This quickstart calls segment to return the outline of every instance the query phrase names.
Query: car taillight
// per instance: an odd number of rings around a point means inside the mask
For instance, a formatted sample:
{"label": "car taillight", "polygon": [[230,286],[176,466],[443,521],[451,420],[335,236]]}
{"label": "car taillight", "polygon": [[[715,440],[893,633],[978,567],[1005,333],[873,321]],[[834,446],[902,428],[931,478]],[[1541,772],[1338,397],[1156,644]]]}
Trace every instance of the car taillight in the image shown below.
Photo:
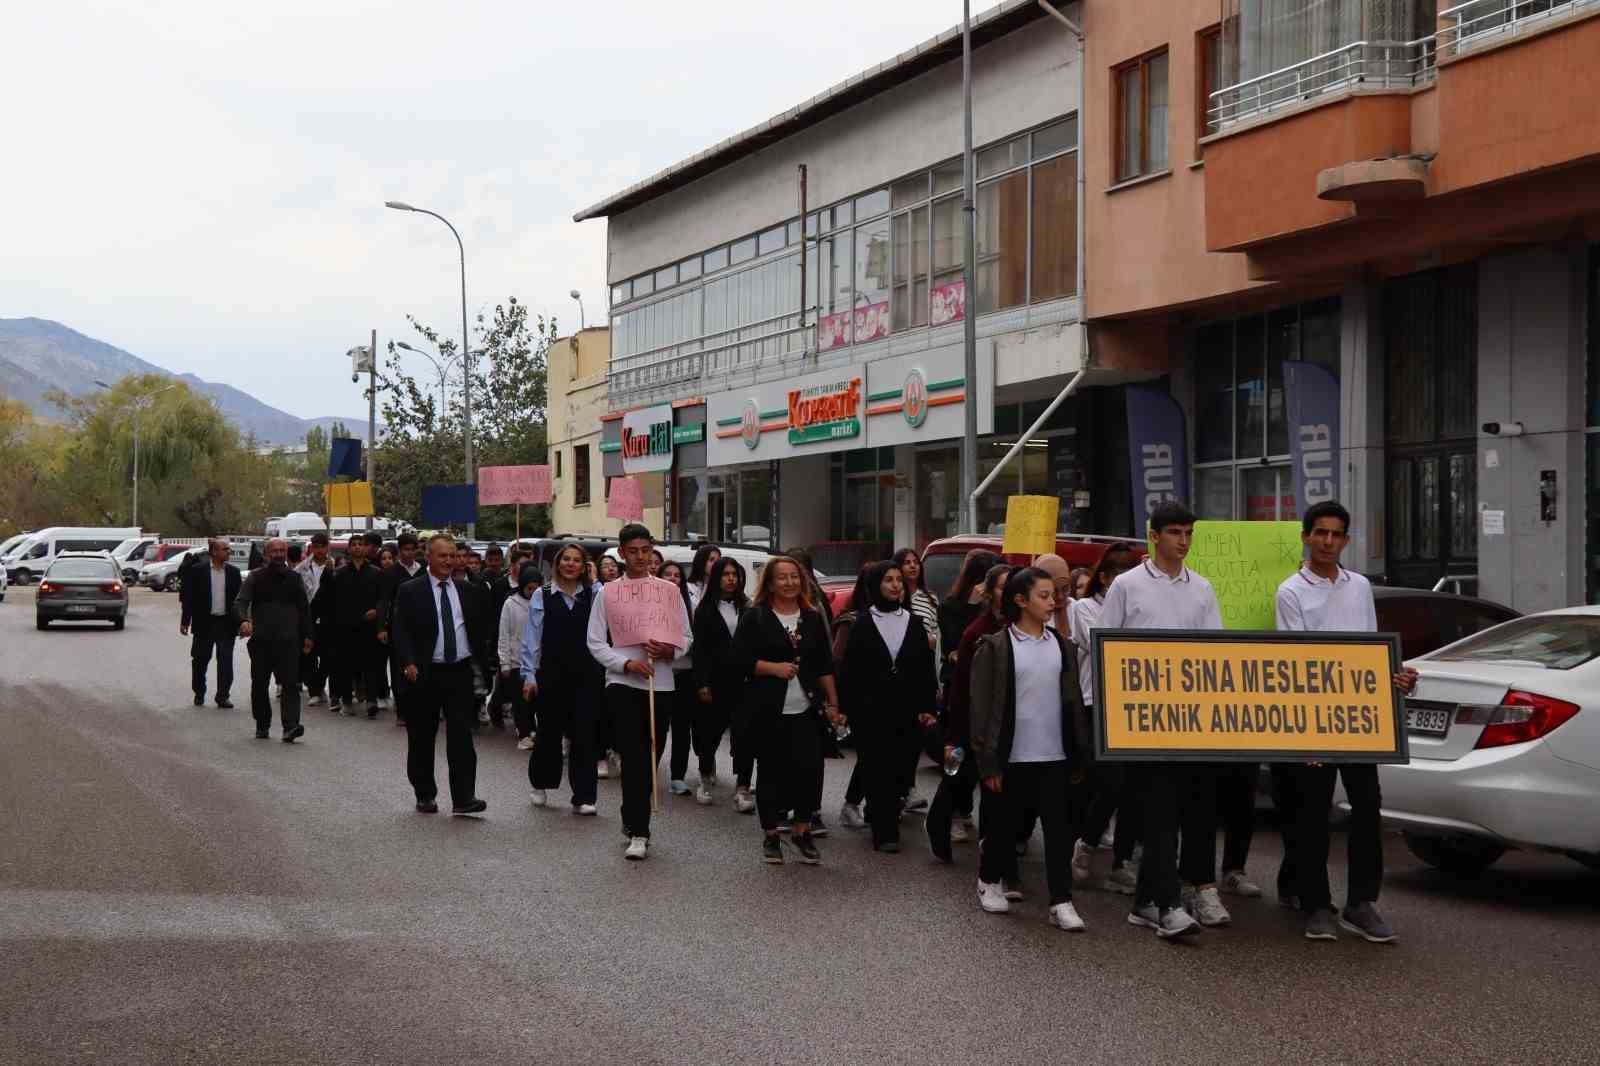
{"label": "car taillight", "polygon": [[101,586],[103,592],[115,594],[120,594],[123,590],[123,585],[119,582],[111,582]]}
{"label": "car taillight", "polygon": [[41,595],[51,594],[60,591],[61,586],[49,581],[41,581],[36,594]]}
{"label": "car taillight", "polygon": [[1580,709],[1578,705],[1541,695],[1511,690],[1503,699],[1492,715],[1476,743],[1474,748],[1481,749],[1520,743],[1538,739],[1548,734],[1578,713]]}

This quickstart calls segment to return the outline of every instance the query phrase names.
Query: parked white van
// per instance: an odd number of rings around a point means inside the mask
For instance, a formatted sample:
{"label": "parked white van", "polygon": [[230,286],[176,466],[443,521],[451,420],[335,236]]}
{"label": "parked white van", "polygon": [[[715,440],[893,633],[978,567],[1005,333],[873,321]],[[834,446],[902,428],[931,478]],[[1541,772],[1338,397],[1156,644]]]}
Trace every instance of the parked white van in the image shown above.
{"label": "parked white van", "polygon": [[52,527],[37,531],[13,548],[0,562],[4,567],[10,582],[19,585],[28,584],[41,577],[58,555],[63,552],[85,552],[102,551],[109,553],[129,539],[141,537],[141,530],[136,527]]}

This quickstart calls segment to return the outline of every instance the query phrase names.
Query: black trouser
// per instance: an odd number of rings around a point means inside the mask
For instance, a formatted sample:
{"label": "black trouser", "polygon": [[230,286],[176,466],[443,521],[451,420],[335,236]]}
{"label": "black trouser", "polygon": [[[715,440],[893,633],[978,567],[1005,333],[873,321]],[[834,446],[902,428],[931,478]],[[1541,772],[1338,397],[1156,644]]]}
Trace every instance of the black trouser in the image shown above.
{"label": "black trouser", "polygon": [[819,808],[821,800],[820,779],[817,772],[822,764],[820,729],[815,713],[808,710],[802,713],[770,715],[756,726],[762,736],[758,756],[761,788],[758,793],[758,815],[764,832],[772,833],[790,810],[796,820],[806,820]]}
{"label": "black trouser", "polygon": [[1231,763],[1221,766],[1218,776],[1218,815],[1224,831],[1223,863],[1220,871],[1224,874],[1245,869],[1253,837],[1255,810],[1255,795],[1260,773],[1260,763]]}
{"label": "black trouser", "polygon": [[749,789],[753,781],[757,744],[757,738],[751,734],[749,710],[741,706],[732,711],[730,727],[730,744],[736,787]]}
{"label": "black trouser", "polygon": [[[1128,789],[1144,797],[1143,836],[1145,851],[1139,870],[1134,900],[1135,906],[1154,905],[1161,910],[1173,909],[1181,905],[1177,855],[1180,797],[1186,799],[1191,789],[1190,767],[1186,764],[1170,763],[1129,763],[1125,769]],[[1214,855],[1214,825],[1211,834]]]}
{"label": "black trouser", "polygon": [[724,696],[719,696],[713,689],[713,700],[709,704],[700,702],[696,695],[693,745],[703,786],[716,775],[716,757],[724,734],[728,729],[730,722],[729,700]]}
{"label": "black trouser", "polygon": [[[597,760],[594,744],[596,710],[591,682],[581,678],[544,674],[541,678],[536,700],[537,733],[535,746],[530,755],[528,770],[530,787],[547,790],[559,787],[562,774],[562,738],[570,741],[566,764],[573,805],[595,804],[597,796]],[[519,716],[526,705],[519,693],[514,706]]]}
{"label": "black trouser", "polygon": [[1182,882],[1198,885],[1215,883],[1218,878],[1216,837],[1220,821],[1225,827],[1222,871],[1230,872],[1244,869],[1253,835],[1253,812],[1255,780],[1260,771],[1256,763],[1195,763],[1188,766],[1190,791],[1180,797],[1182,805],[1179,871]]}
{"label": "black trouser", "polygon": [[301,676],[309,693],[313,696],[322,697],[328,678],[328,669],[334,655],[334,633],[330,626],[317,625],[313,637],[313,651],[302,655],[301,666]]}
{"label": "black trouser", "polygon": [[1014,846],[1015,831],[1012,818],[1005,815],[1006,800],[1003,793],[995,793],[980,785],[978,815],[980,870],[989,862],[991,872],[998,870],[1003,880],[1015,884],[1020,881],[1019,861]]}
{"label": "black trouser", "polygon": [[222,620],[213,623],[209,616],[203,620],[196,618],[191,631],[191,662],[192,668],[191,685],[194,695],[204,699],[207,687],[207,671],[214,654],[217,665],[217,699],[226,698],[230,692],[234,676],[233,658],[235,639],[234,629]]}
{"label": "black trouser", "polygon": [[1065,759],[1048,762],[1009,763],[1002,775],[1002,792],[998,795],[997,814],[1001,824],[992,838],[999,846],[984,848],[980,863],[980,879],[991,884],[1006,879],[1008,872],[1003,856],[1007,843],[1018,836],[1017,824],[1027,811],[1034,811],[1043,826],[1047,882],[1051,905],[1071,901],[1070,861],[1075,834],[1068,801],[1069,771]]}
{"label": "black trouser", "polygon": [[[505,689],[510,698],[514,726],[519,739],[535,735],[537,727],[535,711],[535,702],[524,699],[522,695],[524,680],[519,670],[509,675],[501,674],[500,686]],[[540,698],[536,694],[535,701]]]}
{"label": "black trouser", "polygon": [[[382,665],[379,644],[370,628],[363,624],[355,627],[345,627],[335,632],[335,655],[331,664],[327,662],[330,696],[348,703],[361,691],[370,705],[376,702],[381,683],[378,676]],[[467,674],[470,682],[472,673],[469,667]]]}
{"label": "black trouser", "polygon": [[408,736],[407,773],[419,803],[431,801],[438,795],[434,767],[434,751],[439,719],[444,717],[446,733],[446,750],[451,800],[456,806],[474,799],[476,760],[471,730],[476,718],[470,661],[451,665],[431,664],[406,691],[406,720]]}
{"label": "black trouser", "polygon": [[976,782],[975,760],[969,756],[964,758],[955,774],[941,773],[939,783],[926,815],[925,826],[931,839],[948,840],[954,817],[958,812],[970,817],[973,789]]}
{"label": "black trouser", "polygon": [[898,820],[906,778],[907,752],[916,742],[915,722],[887,708],[875,708],[875,713],[882,717],[866,731],[856,730],[858,756],[856,772],[860,774],[865,804],[865,818],[871,827],[874,845],[899,841]]}
{"label": "black trouser", "polygon": [[694,732],[697,716],[696,710],[698,703],[691,672],[677,670],[674,674],[674,691],[670,697],[670,722],[671,742],[670,781],[682,781],[686,777],[690,755],[694,747]]}
{"label": "black trouser", "polygon": [[[629,837],[649,837],[652,794],[651,755],[659,762],[659,750],[652,752],[650,741],[649,693],[645,690],[619,684],[610,684],[604,690],[612,728],[612,744],[621,761],[623,800],[621,814],[624,830]],[[669,725],[671,693],[658,690],[655,695],[655,732],[659,744]]]}
{"label": "black trouser", "polygon": [[297,636],[269,639],[253,636],[246,643],[251,665],[251,701],[252,713],[258,730],[268,730],[272,719],[271,685],[274,675],[283,690],[281,701],[281,725],[285,732],[300,724],[301,711],[299,681],[299,670],[302,642]]}
{"label": "black trouser", "polygon": [[1327,869],[1331,841],[1329,817],[1336,775],[1342,777],[1352,813],[1347,832],[1347,907],[1378,900],[1383,873],[1381,830],[1381,793],[1376,765],[1363,764],[1309,766],[1297,764],[1275,764],[1272,768],[1284,832],[1285,858],[1278,875],[1278,897],[1299,896],[1302,909],[1307,914],[1332,907],[1331,889]]}

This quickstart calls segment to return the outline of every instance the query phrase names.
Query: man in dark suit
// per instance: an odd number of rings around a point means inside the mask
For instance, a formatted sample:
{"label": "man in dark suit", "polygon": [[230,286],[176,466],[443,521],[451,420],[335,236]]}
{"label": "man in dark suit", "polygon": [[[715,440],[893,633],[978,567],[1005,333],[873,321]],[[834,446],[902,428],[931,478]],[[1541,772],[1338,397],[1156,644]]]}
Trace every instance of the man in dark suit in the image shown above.
{"label": "man in dark suit", "polygon": [[485,646],[490,636],[483,629],[486,612],[482,598],[488,594],[476,583],[452,578],[454,543],[447,535],[436,535],[427,542],[427,575],[401,584],[397,592],[390,628],[396,662],[408,687],[405,716],[408,733],[407,775],[416,794],[416,809],[422,813],[437,813],[437,787],[434,770],[434,748],[440,716],[446,723],[446,748],[453,813],[464,816],[483,812],[488,804],[474,795],[476,760],[471,728],[474,720],[473,666],[476,649]]}
{"label": "man in dark suit", "polygon": [[180,586],[180,635],[191,635],[192,685],[195,706],[204,706],[209,663],[214,654],[217,662],[216,706],[223,709],[232,708],[229,695],[233,679],[233,656],[238,620],[235,604],[242,578],[238,569],[229,563],[231,550],[227,540],[212,537],[208,543],[208,564],[191,565],[186,568]]}
{"label": "man in dark suit", "polygon": [[300,688],[299,667],[302,655],[312,651],[312,622],[303,581],[287,564],[288,544],[282,537],[267,540],[263,567],[251,572],[245,580],[238,601],[241,623],[239,633],[248,639],[247,648],[251,662],[251,699],[257,739],[266,739],[271,722],[270,684],[274,675],[281,687],[282,741],[292,743],[305,732],[300,720]]}
{"label": "man in dark suit", "polygon": [[322,648],[333,656],[329,672],[330,699],[338,699],[345,717],[355,716],[355,698],[366,698],[368,719],[376,718],[379,712],[377,671],[381,660],[377,639],[379,610],[379,568],[373,560],[382,542],[378,534],[351,536],[347,549],[349,564],[333,572],[330,580],[324,580],[318,594],[326,602],[312,610],[318,620],[331,617],[334,629],[333,648]]}
{"label": "man in dark suit", "polygon": [[418,576],[426,574],[426,568],[417,559],[419,544],[416,534],[406,531],[397,538],[397,558],[394,566],[379,573],[379,625],[378,640],[382,646],[383,670],[392,667],[391,674],[397,727],[404,727],[404,713],[405,684],[398,665],[394,665],[393,644],[391,632],[395,601],[400,586]]}

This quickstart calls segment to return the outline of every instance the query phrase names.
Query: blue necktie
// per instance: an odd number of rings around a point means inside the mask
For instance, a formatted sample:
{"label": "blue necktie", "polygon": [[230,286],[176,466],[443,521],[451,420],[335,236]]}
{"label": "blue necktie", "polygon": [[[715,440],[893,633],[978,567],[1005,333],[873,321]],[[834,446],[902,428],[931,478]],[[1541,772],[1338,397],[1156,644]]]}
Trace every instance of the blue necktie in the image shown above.
{"label": "blue necktie", "polygon": [[441,580],[438,587],[441,591],[440,604],[440,623],[442,631],[444,659],[446,663],[455,663],[457,655],[453,613],[448,592],[448,584],[446,580]]}

